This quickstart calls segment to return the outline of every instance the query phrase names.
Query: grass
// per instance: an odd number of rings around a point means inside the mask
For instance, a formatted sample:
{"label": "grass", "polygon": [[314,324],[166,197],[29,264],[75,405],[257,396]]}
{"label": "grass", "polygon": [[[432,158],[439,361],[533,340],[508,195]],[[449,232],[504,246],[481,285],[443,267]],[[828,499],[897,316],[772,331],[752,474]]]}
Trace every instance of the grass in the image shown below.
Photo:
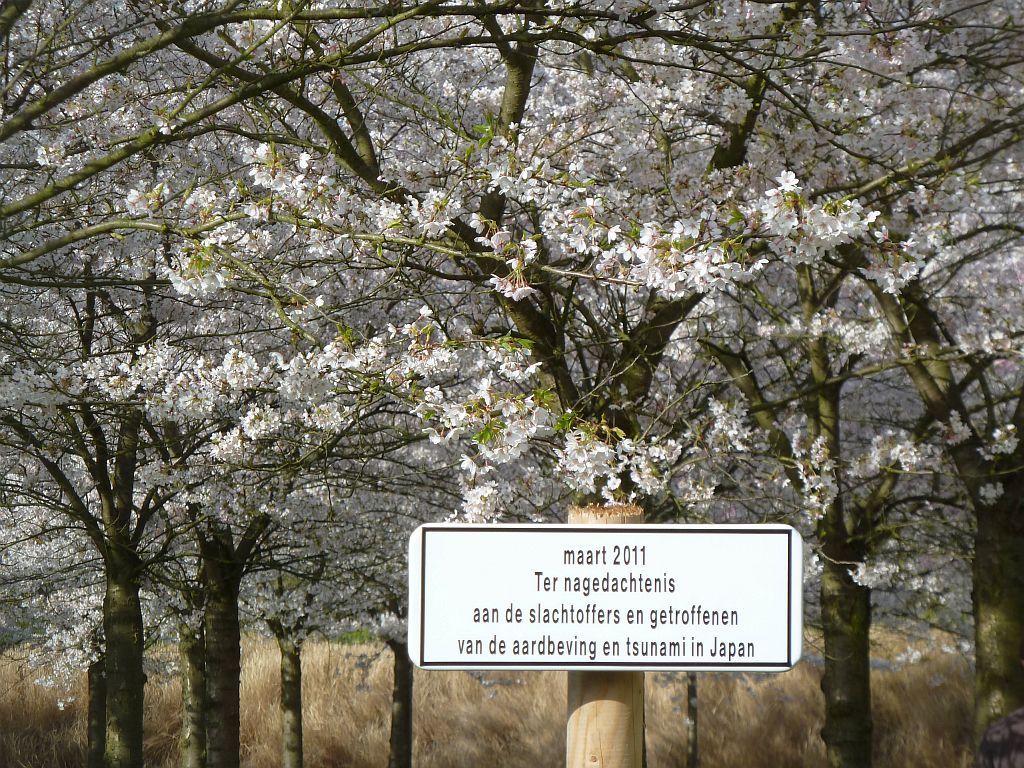
{"label": "grass", "polygon": [[[505,768],[559,766],[564,763],[565,673],[459,673],[419,672],[416,679],[416,764],[418,768],[474,768],[483,765]],[[823,717],[819,669],[812,659],[778,675],[708,674],[698,675],[700,764],[703,768],[824,766],[824,749],[819,736]],[[384,645],[311,643],[304,650],[305,745],[308,768],[382,768],[386,766],[390,715],[391,655]],[[905,665],[880,664],[873,674],[873,704],[875,719],[875,763],[878,768],[957,768],[970,765],[971,679],[967,663],[958,656],[934,650]],[[35,685],[23,662],[9,655],[0,659],[0,766],[7,768],[77,768],[85,763],[84,681],[78,680],[70,693],[75,699],[61,710],[57,691]],[[251,639],[245,646],[242,687],[242,741],[244,768],[274,768],[279,765],[277,653],[275,644]],[[686,676],[650,672],[645,688],[649,768],[683,768],[686,758]],[[180,689],[174,674],[151,672],[147,693],[147,765],[160,768],[176,766]]]}

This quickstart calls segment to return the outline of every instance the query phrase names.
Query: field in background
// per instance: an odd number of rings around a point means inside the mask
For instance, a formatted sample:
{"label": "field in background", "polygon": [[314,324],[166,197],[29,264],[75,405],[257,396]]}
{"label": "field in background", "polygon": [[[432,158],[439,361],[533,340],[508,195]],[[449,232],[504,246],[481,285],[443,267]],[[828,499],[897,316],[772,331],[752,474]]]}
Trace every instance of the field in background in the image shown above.
{"label": "field in background", "polygon": [[[565,673],[430,673],[418,673],[416,681],[416,768],[555,768],[564,762]],[[791,672],[775,675],[699,674],[699,743],[701,768],[775,768],[824,765],[824,752],[819,737],[823,707],[813,643],[805,646],[805,660]],[[386,766],[390,711],[391,656],[385,647],[369,644],[359,646],[310,642],[304,652],[305,740],[307,768],[382,768]],[[917,662],[894,666],[887,663],[883,658],[873,676],[876,768],[960,768],[972,765],[968,755],[971,715],[970,670],[962,658],[948,653],[926,652]],[[13,657],[0,658],[0,766],[7,768],[80,768],[84,763],[84,682],[79,682],[75,700],[60,710],[57,692],[31,684],[35,676]],[[280,764],[277,719],[277,650],[271,642],[247,641],[243,672],[242,735],[244,768],[275,768]],[[650,768],[684,768],[686,758],[686,675],[650,673],[647,680],[647,738]],[[175,767],[180,689],[173,674],[152,670],[147,688],[147,766],[169,768]]]}

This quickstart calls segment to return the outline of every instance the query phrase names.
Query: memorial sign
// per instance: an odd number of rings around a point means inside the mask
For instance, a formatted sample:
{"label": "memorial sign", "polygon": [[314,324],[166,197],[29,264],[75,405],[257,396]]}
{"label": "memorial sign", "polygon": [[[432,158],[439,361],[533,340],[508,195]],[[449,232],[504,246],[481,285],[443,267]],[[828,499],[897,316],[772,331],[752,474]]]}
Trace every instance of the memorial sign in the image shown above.
{"label": "memorial sign", "polygon": [[799,659],[802,645],[802,542],[795,529],[781,525],[489,525],[439,524],[420,526],[409,539],[409,653],[416,666],[435,669],[694,670],[770,671],[790,669]]}

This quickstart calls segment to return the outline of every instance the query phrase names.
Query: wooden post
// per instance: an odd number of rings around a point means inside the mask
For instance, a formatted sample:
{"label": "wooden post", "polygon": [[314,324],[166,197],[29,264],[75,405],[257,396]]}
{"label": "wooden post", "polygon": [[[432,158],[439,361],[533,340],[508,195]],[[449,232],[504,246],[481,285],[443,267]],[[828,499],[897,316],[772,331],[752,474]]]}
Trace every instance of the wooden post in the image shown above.
{"label": "wooden post", "polygon": [[[568,710],[566,768],[642,768],[644,753],[644,676],[643,672],[569,671],[568,676]],[[592,506],[570,508],[568,518],[570,524],[590,524],[643,523],[644,514],[639,507],[622,505],[611,507]]]}

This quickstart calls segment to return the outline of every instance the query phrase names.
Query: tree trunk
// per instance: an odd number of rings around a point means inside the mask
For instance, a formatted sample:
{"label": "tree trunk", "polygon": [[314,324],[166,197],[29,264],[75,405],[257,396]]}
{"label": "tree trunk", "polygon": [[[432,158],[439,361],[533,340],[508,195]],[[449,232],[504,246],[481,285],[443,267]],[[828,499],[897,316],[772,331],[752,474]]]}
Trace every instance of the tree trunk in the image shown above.
{"label": "tree trunk", "polygon": [[976,651],[974,736],[977,741],[991,721],[1024,705],[1024,670],[1021,665],[1021,642],[1024,635],[1024,525],[1019,494],[1024,489],[1011,487],[1008,482],[1005,494],[992,506],[977,505],[977,526],[973,572],[973,593]]}
{"label": "tree trunk", "polygon": [[[872,760],[872,723],[870,677],[870,589],[855,583],[850,570],[866,560],[868,535],[872,526],[872,517],[852,499],[844,500],[841,475],[833,468],[821,468],[822,472],[833,474],[837,496],[825,506],[816,528],[824,564],[820,588],[821,614],[825,652],[822,688],[825,699],[825,723],[822,734],[826,749],[827,764],[831,768],[870,768]],[[841,467],[843,455],[841,404],[841,382],[832,381],[833,362],[825,338],[816,336],[805,341],[812,379],[817,386],[816,396],[806,410],[809,441],[823,440],[828,459]],[[797,283],[804,319],[809,323],[836,294],[822,296],[815,282],[815,275],[808,264],[797,266]]]}
{"label": "tree trunk", "polygon": [[182,711],[182,724],[180,738],[180,768],[206,768],[206,725],[210,717],[210,711],[207,704],[204,635],[202,627],[195,629],[184,624],[179,627],[179,654],[181,665]]}
{"label": "tree trunk", "polygon": [[107,694],[106,711],[105,768],[143,768],[143,710],[145,677],[143,669],[144,632],[138,583],[134,576],[124,577],[115,563],[109,563],[104,604],[105,662]]}
{"label": "tree trunk", "polygon": [[240,629],[238,611],[238,589],[235,580],[211,578],[208,583],[208,596],[205,609],[207,700],[210,715],[207,719],[207,768],[239,768],[240,760]]}
{"label": "tree trunk", "polygon": [[864,554],[847,551],[845,556],[837,557],[833,554],[838,547],[828,547],[829,538],[825,538],[825,556],[820,591],[825,654],[822,688],[825,696],[825,725],[822,734],[826,747],[828,768],[866,768],[871,765],[872,749],[872,735],[869,632],[870,626],[870,589],[856,583],[851,576],[849,562],[863,562]]}
{"label": "tree trunk", "polygon": [[282,741],[281,768],[303,768],[303,719],[301,642],[287,637],[282,633],[277,638],[281,656],[280,670],[281,694],[280,714],[281,718]]}
{"label": "tree trunk", "polygon": [[[981,432],[972,427],[968,438],[946,447],[972,503],[976,522],[975,547],[973,567],[973,611],[975,623],[975,699],[974,736],[977,742],[991,721],[1024,705],[1024,673],[1021,669],[1024,631],[1024,524],[1021,520],[1021,495],[1024,491],[1024,446],[1019,445],[1012,454],[983,460]],[[905,367],[920,397],[937,423],[949,423],[953,414],[962,419],[970,414],[961,396],[966,382],[957,379],[942,350],[947,343],[936,317],[919,295],[914,297],[913,310],[908,312],[904,303],[876,288],[874,293],[892,331],[897,352],[911,343],[921,350],[922,358]],[[994,504],[987,504],[981,490],[990,478],[999,477],[1005,492]],[[1024,403],[1018,389],[1014,424],[1019,422]]]}
{"label": "tree trunk", "polygon": [[392,638],[387,642],[393,654],[393,667],[394,675],[393,684],[389,768],[411,768],[413,759],[413,666],[409,658],[406,642]]}
{"label": "tree trunk", "polygon": [[98,660],[89,665],[87,674],[88,686],[87,754],[87,768],[104,768],[105,737],[106,731],[106,701],[107,695],[105,669],[105,659],[101,656]]}
{"label": "tree trunk", "polygon": [[686,723],[687,733],[687,755],[686,768],[698,768],[699,764],[698,719],[699,712],[698,708],[697,677],[695,673],[691,672],[687,674],[687,719]]}

